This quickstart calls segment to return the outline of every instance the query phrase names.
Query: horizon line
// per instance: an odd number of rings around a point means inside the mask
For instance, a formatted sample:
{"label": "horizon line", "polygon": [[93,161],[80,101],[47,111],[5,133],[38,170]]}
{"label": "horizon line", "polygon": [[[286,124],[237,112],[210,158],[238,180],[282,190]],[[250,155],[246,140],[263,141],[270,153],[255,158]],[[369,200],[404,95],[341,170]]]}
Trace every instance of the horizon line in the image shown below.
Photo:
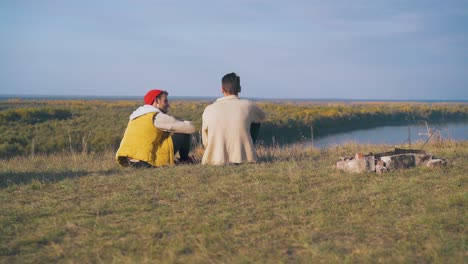
{"label": "horizon line", "polygon": [[[279,98],[257,97],[240,97],[241,98],[257,101],[375,101],[398,102],[409,102],[413,101],[418,102],[468,102],[468,99],[378,99],[374,98],[370,99],[356,98],[295,98],[292,97],[288,98]],[[142,96],[128,95],[115,95],[111,96],[107,95],[71,95],[37,94],[23,95],[25,94],[0,94],[0,99],[49,99],[98,99],[126,99],[135,100],[142,99]],[[199,100],[217,99],[223,96],[190,96],[171,95],[172,100],[183,100],[183,98]]]}

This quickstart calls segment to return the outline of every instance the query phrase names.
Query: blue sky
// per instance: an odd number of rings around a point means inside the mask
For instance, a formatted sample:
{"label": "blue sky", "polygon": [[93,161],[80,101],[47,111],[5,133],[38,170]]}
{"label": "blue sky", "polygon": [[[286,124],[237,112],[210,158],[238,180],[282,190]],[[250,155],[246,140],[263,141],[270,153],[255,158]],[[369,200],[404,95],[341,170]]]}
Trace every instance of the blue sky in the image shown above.
{"label": "blue sky", "polygon": [[468,100],[468,1],[413,0],[293,1],[259,0],[157,1],[123,1],[1,0],[0,5],[0,94],[37,95],[143,96],[148,89],[164,89],[174,96],[220,96],[220,80],[225,73],[236,72],[241,76],[242,97],[277,98],[308,98],[436,100]]}

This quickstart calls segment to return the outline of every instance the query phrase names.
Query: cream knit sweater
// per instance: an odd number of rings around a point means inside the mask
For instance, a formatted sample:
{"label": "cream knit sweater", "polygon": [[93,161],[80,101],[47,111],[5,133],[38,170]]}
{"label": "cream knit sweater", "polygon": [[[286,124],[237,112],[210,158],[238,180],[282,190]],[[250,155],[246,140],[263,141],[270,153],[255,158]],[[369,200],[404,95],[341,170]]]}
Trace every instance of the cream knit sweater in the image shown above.
{"label": "cream knit sweater", "polygon": [[202,118],[202,140],[205,150],[202,160],[202,164],[215,165],[222,165],[234,163],[255,162],[257,157],[250,133],[250,126],[252,122],[259,123],[265,118],[265,113],[253,103],[247,100],[242,100],[234,95],[229,95],[218,99],[212,104],[205,108]]}

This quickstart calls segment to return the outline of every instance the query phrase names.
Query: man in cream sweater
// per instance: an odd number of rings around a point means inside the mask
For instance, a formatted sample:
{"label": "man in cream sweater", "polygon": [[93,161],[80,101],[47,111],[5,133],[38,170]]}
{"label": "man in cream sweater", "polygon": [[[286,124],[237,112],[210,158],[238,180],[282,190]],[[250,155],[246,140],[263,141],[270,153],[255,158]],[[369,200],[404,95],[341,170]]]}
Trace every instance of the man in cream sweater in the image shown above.
{"label": "man in cream sweater", "polygon": [[240,79],[234,72],[226,75],[222,78],[222,87],[221,91],[224,96],[218,99],[212,104],[205,108],[202,118],[202,140],[205,150],[202,160],[202,164],[213,165],[217,165],[238,164],[246,162],[256,162],[257,158],[253,141],[250,130],[252,124],[261,122],[265,117],[265,113],[253,103],[247,100],[239,99],[238,93],[241,92]]}

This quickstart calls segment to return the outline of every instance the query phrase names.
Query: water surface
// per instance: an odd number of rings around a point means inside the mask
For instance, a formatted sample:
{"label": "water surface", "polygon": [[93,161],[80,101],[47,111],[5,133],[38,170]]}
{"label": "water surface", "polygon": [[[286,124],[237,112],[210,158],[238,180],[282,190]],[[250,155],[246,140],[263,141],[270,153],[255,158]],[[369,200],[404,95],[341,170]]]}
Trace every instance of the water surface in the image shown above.
{"label": "water surface", "polygon": [[407,126],[385,126],[369,129],[357,130],[349,132],[335,134],[329,135],[314,139],[313,144],[315,147],[322,148],[331,147],[335,145],[343,144],[349,142],[354,142],[364,144],[381,144],[400,145],[408,143],[410,139],[412,143],[426,141],[431,130],[434,131],[432,138],[441,137],[442,139],[463,140],[468,140],[468,122],[458,122],[456,123],[450,123],[433,125],[429,124],[427,127],[425,123],[423,123]]}

